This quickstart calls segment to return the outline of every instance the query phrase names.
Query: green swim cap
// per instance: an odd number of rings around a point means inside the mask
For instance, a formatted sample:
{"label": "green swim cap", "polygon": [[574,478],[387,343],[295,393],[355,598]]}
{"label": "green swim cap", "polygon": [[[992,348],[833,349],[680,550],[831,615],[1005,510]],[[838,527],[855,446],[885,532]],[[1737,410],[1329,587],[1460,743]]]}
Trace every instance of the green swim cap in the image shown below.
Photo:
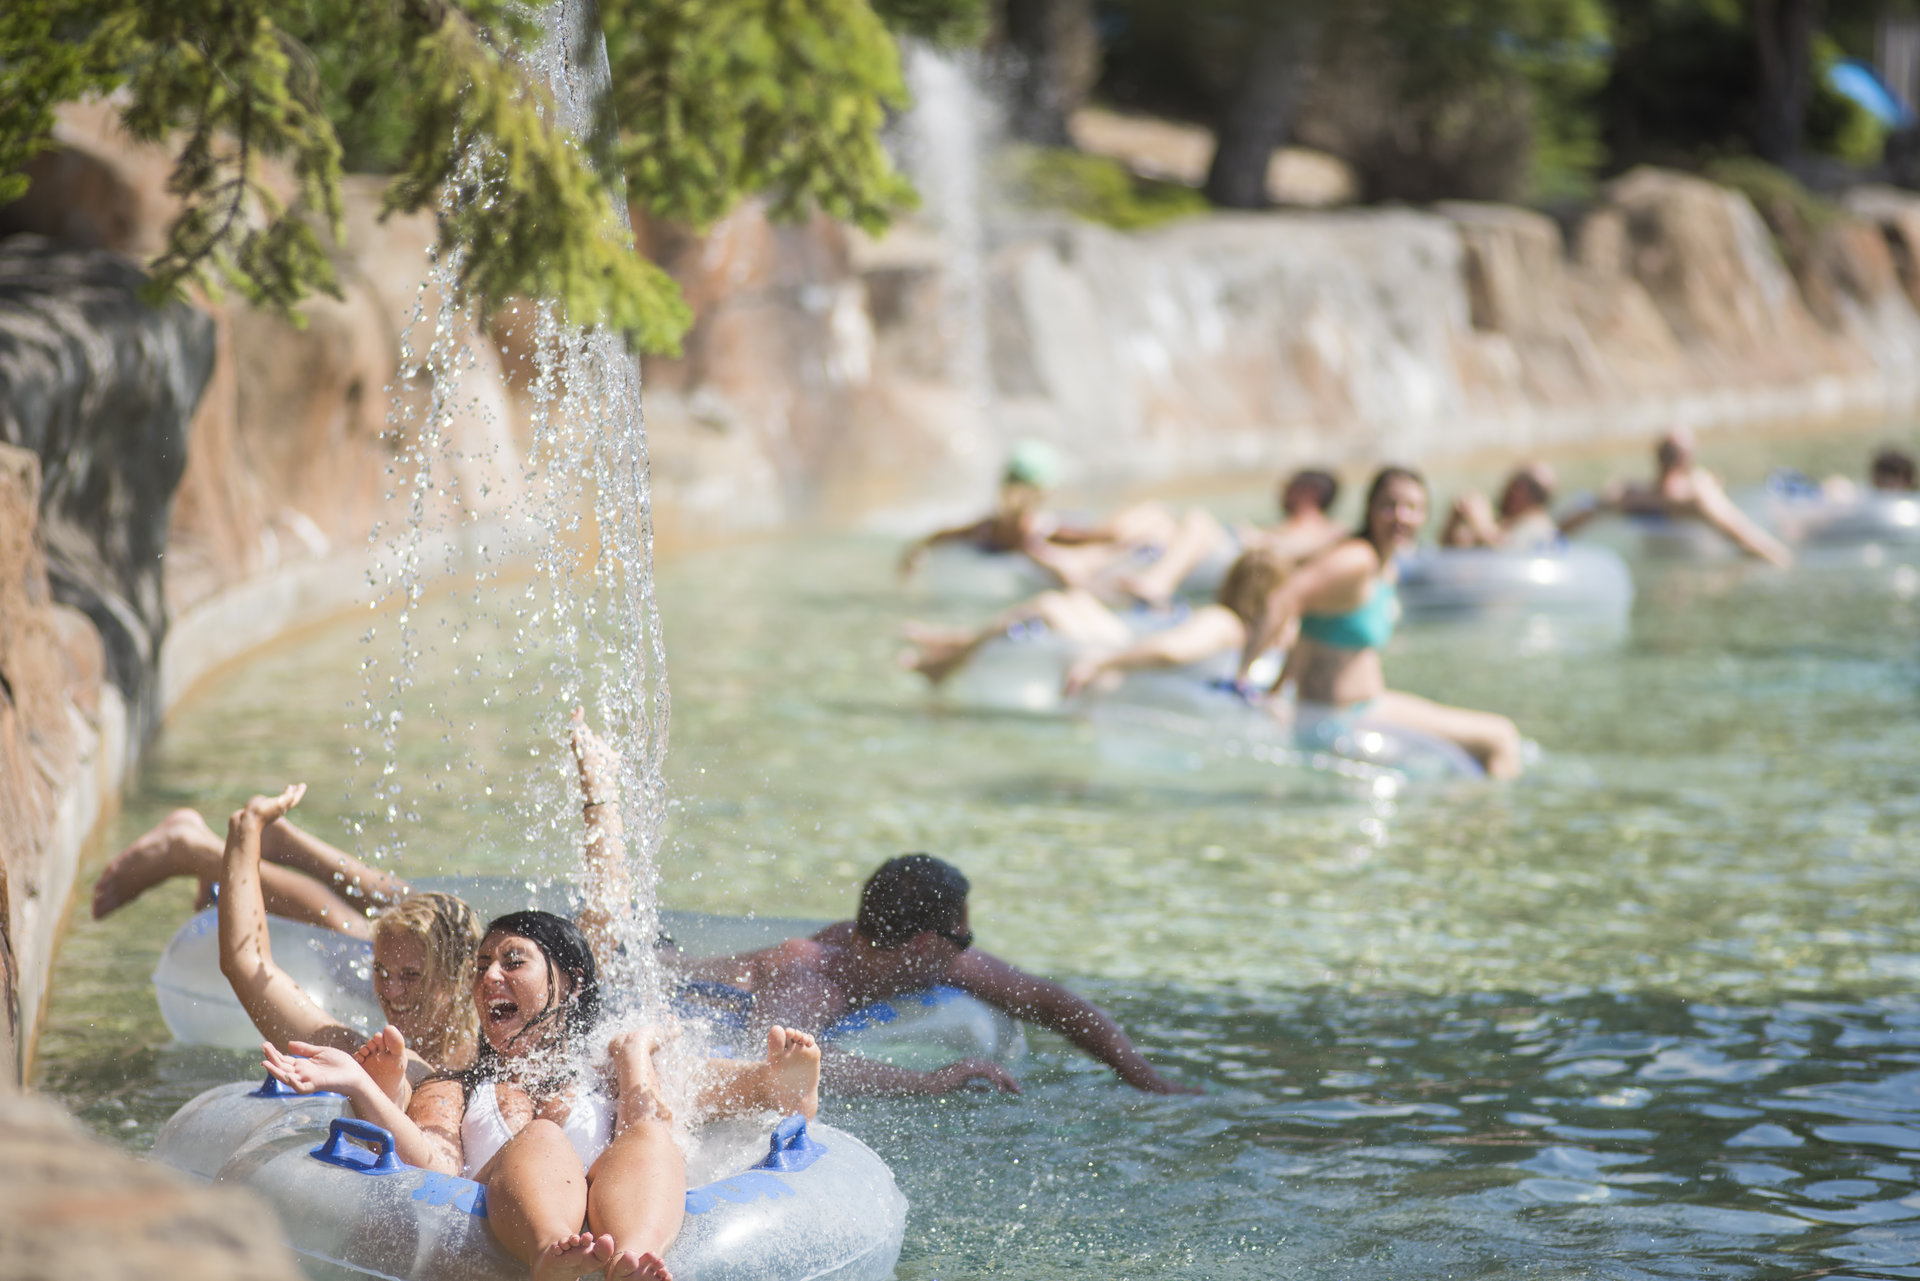
{"label": "green swim cap", "polygon": [[1004,483],[1019,483],[1043,489],[1051,489],[1057,484],[1060,466],[1058,454],[1051,444],[1041,440],[1029,439],[1017,443],[1010,452],[1003,479]]}

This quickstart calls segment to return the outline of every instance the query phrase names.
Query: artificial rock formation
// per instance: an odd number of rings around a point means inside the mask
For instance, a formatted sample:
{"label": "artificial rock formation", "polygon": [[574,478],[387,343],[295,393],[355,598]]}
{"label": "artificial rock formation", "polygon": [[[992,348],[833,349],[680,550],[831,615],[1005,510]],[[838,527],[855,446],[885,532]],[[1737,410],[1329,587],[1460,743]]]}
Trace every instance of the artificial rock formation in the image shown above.
{"label": "artificial rock formation", "polygon": [[100,636],[86,615],[54,600],[39,534],[40,464],[34,452],[0,444],[0,816],[0,970],[4,970],[4,1023],[0,1028],[0,1090],[16,1076],[43,997],[52,947],[73,881],[75,855],[101,801],[116,795],[125,761],[125,706],[106,676],[106,658]]}
{"label": "artificial rock formation", "polygon": [[118,255],[59,247],[38,237],[17,236],[0,243],[0,440],[34,451],[41,463],[42,532],[55,596],[87,612],[106,642],[109,673],[141,725],[152,722],[154,677],[166,625],[163,579],[174,491],[186,463],[186,429],[213,364],[213,327],[204,315],[182,303],[153,308],[138,297],[145,277]]}
{"label": "artificial rock formation", "polygon": [[203,1281],[297,1281],[301,1274],[273,1222],[272,1210],[248,1191],[192,1185],[180,1175],[105,1147],[46,1101],[0,1092],[0,1281],[50,1281],[55,1278],[137,1275]]}

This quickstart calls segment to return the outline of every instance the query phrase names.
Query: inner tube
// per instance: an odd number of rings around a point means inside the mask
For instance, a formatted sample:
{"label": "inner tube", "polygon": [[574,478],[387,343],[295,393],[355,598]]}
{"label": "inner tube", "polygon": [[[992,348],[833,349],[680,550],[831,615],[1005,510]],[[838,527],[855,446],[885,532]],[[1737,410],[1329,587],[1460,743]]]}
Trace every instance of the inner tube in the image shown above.
{"label": "inner tube", "polygon": [[[962,542],[938,544],[928,549],[914,574],[918,592],[947,600],[1009,604],[1061,586],[1059,578],[1020,552],[987,552]],[[1240,550],[1236,547],[1222,547],[1197,564],[1181,582],[1176,594],[1191,602],[1211,601]],[[1141,549],[1130,563],[1117,562],[1113,572],[1149,565],[1159,554],[1153,549]]]}
{"label": "inner tube", "polygon": [[1850,547],[1876,545],[1920,546],[1920,494],[1868,491],[1849,498],[1831,499],[1817,493],[1810,495],[1769,493],[1766,509],[1769,521],[1787,542],[1810,547]]}
{"label": "inner tube", "polygon": [[1282,771],[1303,772],[1356,783],[1371,795],[1390,796],[1405,784],[1484,778],[1484,770],[1471,755],[1447,740],[1370,718],[1363,710],[1294,703],[1275,706],[1251,703],[1227,681],[1202,682],[1172,674],[1136,674],[1092,711],[1104,758],[1114,763],[1168,772],[1205,773],[1252,769],[1267,776]]}
{"label": "inner tube", "polygon": [[1642,553],[1656,559],[1713,561],[1733,559],[1739,555],[1738,548],[1724,535],[1700,521],[1647,514],[1630,514],[1625,518],[1638,535]]}
{"label": "inner tube", "polygon": [[[874,1004],[846,1016],[824,1031],[822,1040],[844,1050],[921,1070],[969,1057],[1012,1064],[1026,1053],[1021,1025],[1003,1012],[952,987],[937,987]],[[155,995],[164,1021],[178,1042],[246,1050],[258,1048],[260,1038],[219,969],[216,910],[209,908],[190,917],[166,944],[153,976]],[[371,986],[371,945],[336,932],[270,916],[269,936],[275,960],[330,1016],[369,1036],[384,1021]],[[827,922],[777,918],[728,918],[696,913],[662,912],[662,929],[685,954],[700,957],[749,950],[814,933]],[[687,984],[675,1006],[683,1016],[704,1018],[712,1025],[717,1048],[736,1055],[757,1054],[760,1048],[744,1044],[746,994],[715,984]],[[420,881],[422,889],[446,889],[481,907],[503,901],[527,902],[526,884],[508,877]],[[572,892],[565,888],[541,897],[565,911]]]}
{"label": "inner tube", "polygon": [[[244,1082],[214,1087],[191,1100],[163,1125],[152,1159],[197,1178],[249,1188],[273,1204],[289,1242],[309,1275],[394,1281],[525,1281],[527,1267],[502,1251],[486,1224],[485,1189],[473,1181],[399,1163],[388,1130],[347,1115],[340,1096],[297,1095],[270,1079],[262,1088]],[[907,1203],[885,1162],[859,1139],[834,1127],[794,1115],[769,1128],[744,1120],[702,1126],[687,1161],[686,1220],[664,1258],[673,1275],[683,1281],[790,1281],[822,1277],[882,1281],[893,1274],[904,1234]]]}
{"label": "inner tube", "polygon": [[1058,585],[1057,578],[1020,552],[987,552],[960,541],[937,544],[928,548],[914,574],[919,591],[948,600],[1003,604],[1018,601]]}
{"label": "inner tube", "polygon": [[[1059,636],[1038,620],[1016,624],[980,648],[941,688],[942,698],[955,704],[975,709],[1049,715],[1069,711],[1070,701],[1062,697],[1061,688],[1068,666],[1090,648]],[[1136,639],[1184,622],[1192,614],[1184,604],[1176,603],[1171,609],[1155,610],[1140,606],[1120,616]],[[1203,661],[1173,670],[1199,680],[1231,676],[1237,665],[1238,652],[1224,652]],[[1267,655],[1256,669],[1270,681],[1278,672],[1278,655]]]}
{"label": "inner tube", "polygon": [[1400,558],[1399,596],[1408,619],[1437,619],[1532,613],[1575,614],[1596,619],[1623,620],[1630,614],[1635,586],[1620,555],[1605,547],[1563,544],[1524,552],[1492,548],[1425,548]]}

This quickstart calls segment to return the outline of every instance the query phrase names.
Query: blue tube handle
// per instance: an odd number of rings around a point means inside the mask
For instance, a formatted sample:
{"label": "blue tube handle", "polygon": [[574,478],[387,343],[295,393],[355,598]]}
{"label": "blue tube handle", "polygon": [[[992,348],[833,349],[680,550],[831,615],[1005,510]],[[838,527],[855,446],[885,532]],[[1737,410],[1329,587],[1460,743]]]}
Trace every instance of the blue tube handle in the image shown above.
{"label": "blue tube handle", "polygon": [[[324,1144],[311,1150],[310,1155],[317,1160],[368,1175],[381,1175],[397,1173],[407,1168],[395,1155],[393,1134],[385,1128],[359,1118],[339,1117],[330,1122],[328,1137]],[[369,1152],[354,1145],[350,1140],[357,1140],[373,1145],[377,1151]]]}

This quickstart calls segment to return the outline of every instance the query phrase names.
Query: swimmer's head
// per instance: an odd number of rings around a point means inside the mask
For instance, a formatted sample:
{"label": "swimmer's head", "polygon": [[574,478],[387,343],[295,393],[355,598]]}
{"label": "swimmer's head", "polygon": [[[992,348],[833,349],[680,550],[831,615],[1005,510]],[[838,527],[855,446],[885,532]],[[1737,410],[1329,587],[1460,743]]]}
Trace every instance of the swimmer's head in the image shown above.
{"label": "swimmer's head", "polygon": [[1002,480],[1003,486],[1020,486],[1042,491],[1052,490],[1058,484],[1060,467],[1057,451],[1047,442],[1035,439],[1018,442],[1010,452]]}
{"label": "swimmer's head", "polygon": [[1661,471],[1671,471],[1691,465],[1694,458],[1695,443],[1691,431],[1685,428],[1675,428],[1667,433],[1656,446],[1656,457]]}
{"label": "swimmer's head", "polygon": [[1295,517],[1309,510],[1316,510],[1323,514],[1329,511],[1338,495],[1339,485],[1336,478],[1324,470],[1304,469],[1295,473],[1284,482],[1279,497],[1279,508],[1286,517]]}
{"label": "swimmer's head", "polygon": [[1267,546],[1258,546],[1244,553],[1233,562],[1223,580],[1216,597],[1217,603],[1232,612],[1249,629],[1255,629],[1263,617],[1271,595],[1282,583],[1294,562]]}
{"label": "swimmer's head", "polygon": [[1358,537],[1372,543],[1383,560],[1415,541],[1426,520],[1428,511],[1428,490],[1423,476],[1413,469],[1392,465],[1381,468],[1370,484]]}
{"label": "swimmer's head", "polygon": [[475,953],[484,931],[472,907],[453,895],[430,891],[413,893],[381,913],[374,921],[373,938],[375,991],[386,1017],[401,1028],[409,1043],[430,1062],[444,1062],[475,1039],[478,1025],[469,995]]}
{"label": "swimmer's head", "polygon": [[970,882],[956,867],[926,853],[912,853],[887,860],[870,877],[862,888],[855,926],[857,932],[882,950],[901,948],[923,933],[933,932],[956,942],[966,934],[966,911]]}
{"label": "swimmer's head", "polygon": [[1499,506],[1501,516],[1509,518],[1547,507],[1551,501],[1557,485],[1557,478],[1551,466],[1543,461],[1535,461],[1516,469],[1510,476],[1502,492]]}
{"label": "swimmer's head", "polygon": [[1916,463],[1912,455],[1896,448],[1888,447],[1877,452],[1873,458],[1870,469],[1870,481],[1874,489],[1885,491],[1911,491],[1917,488]]}

